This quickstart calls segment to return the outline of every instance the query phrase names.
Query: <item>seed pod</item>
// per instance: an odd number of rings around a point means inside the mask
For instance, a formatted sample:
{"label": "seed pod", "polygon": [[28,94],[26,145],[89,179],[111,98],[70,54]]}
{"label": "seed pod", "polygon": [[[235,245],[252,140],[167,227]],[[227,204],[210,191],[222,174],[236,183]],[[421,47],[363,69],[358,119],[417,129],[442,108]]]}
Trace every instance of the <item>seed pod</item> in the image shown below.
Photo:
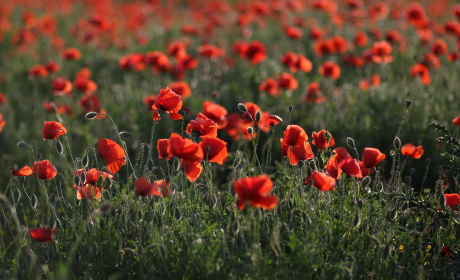
{"label": "seed pod", "polygon": [[27,147],[27,144],[23,141],[19,141],[17,144],[18,147],[22,149]]}
{"label": "seed pod", "polygon": [[59,154],[62,155],[63,151],[63,147],[61,142],[58,140],[56,142],[56,149]]}
{"label": "seed pod", "polygon": [[97,115],[97,113],[95,112],[90,112],[86,114],[85,117],[87,120],[91,120],[95,118]]}
{"label": "seed pod", "polygon": [[132,134],[126,131],[120,131],[118,135],[122,138],[127,138],[132,136]]}
{"label": "seed pod", "polygon": [[353,139],[349,137],[347,137],[347,143],[351,148],[355,148],[355,143]]}
{"label": "seed pod", "polygon": [[82,166],[86,168],[88,166],[89,162],[89,158],[86,154],[82,159],[81,162]]}
{"label": "seed pod", "polygon": [[238,103],[238,109],[242,112],[244,113],[247,112],[247,106],[246,108],[245,104],[241,103]]}
{"label": "seed pod", "polygon": [[394,146],[395,149],[398,150],[400,149],[401,145],[401,141],[399,137],[395,137],[393,142]]}

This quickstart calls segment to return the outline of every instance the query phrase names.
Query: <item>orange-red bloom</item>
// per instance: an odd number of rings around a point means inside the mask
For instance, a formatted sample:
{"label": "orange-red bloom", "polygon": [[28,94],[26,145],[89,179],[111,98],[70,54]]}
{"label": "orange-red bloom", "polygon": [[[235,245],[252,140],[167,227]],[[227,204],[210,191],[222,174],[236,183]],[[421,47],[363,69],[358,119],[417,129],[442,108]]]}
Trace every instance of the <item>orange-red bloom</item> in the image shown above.
{"label": "orange-red bloom", "polygon": [[252,65],[256,65],[265,60],[267,55],[265,46],[260,42],[258,41],[251,41],[247,46],[247,48],[244,54],[244,57],[249,60],[249,61]]}
{"label": "orange-red bloom", "polygon": [[270,77],[266,79],[259,85],[259,91],[267,92],[269,95],[274,96],[278,96],[282,93],[279,90],[278,84],[277,81]]}
{"label": "orange-red bloom", "polygon": [[363,165],[367,168],[373,168],[377,166],[380,162],[386,158],[386,155],[380,152],[378,149],[374,148],[365,148],[362,157]]}
{"label": "orange-red bloom", "polygon": [[419,159],[423,154],[424,152],[424,148],[423,150],[422,146],[417,146],[417,147],[412,144],[409,143],[402,146],[401,150],[401,154],[407,156],[405,157],[410,157],[415,159]]}
{"label": "orange-red bloom", "polygon": [[74,190],[75,189],[77,197],[77,200],[88,199],[97,199],[100,201],[102,198],[102,194],[103,188],[99,188],[89,184],[85,184],[83,187],[79,186],[73,185]]}
{"label": "orange-red bloom", "polygon": [[182,97],[183,99],[186,98],[190,97],[192,93],[190,86],[185,82],[180,81],[178,82],[171,83],[167,86],[175,93],[176,93]]}
{"label": "orange-red bloom", "polygon": [[197,133],[202,137],[217,137],[217,129],[218,127],[216,123],[212,120],[207,117],[203,114],[199,113],[196,119],[191,121],[187,126],[186,130],[189,135],[192,131]]}
{"label": "orange-red bloom", "polygon": [[43,161],[35,162],[32,169],[34,177],[38,178],[39,179],[43,179],[47,180],[52,179],[57,176],[58,171],[57,170],[55,166],[53,166],[49,160],[41,160]]}
{"label": "orange-red bloom", "polygon": [[53,94],[53,95],[58,96],[68,95],[69,96],[71,91],[73,87],[71,82],[69,80],[59,77],[52,80]]}
{"label": "orange-red bloom", "polygon": [[290,165],[297,165],[299,161],[304,160],[306,160],[314,158],[314,154],[311,148],[311,144],[307,142],[303,142],[303,143],[296,146],[291,146],[287,145],[283,142],[283,138],[281,138],[280,141],[281,145],[281,149],[283,157],[288,157]]}
{"label": "orange-red bloom", "polygon": [[172,91],[168,86],[166,89],[161,89],[159,94],[155,103],[152,107],[155,111],[153,118],[155,120],[159,120],[159,116],[156,110],[162,110],[168,113],[171,119],[176,120],[183,118],[178,112],[182,107],[182,100],[181,96]]}
{"label": "orange-red bloom", "polygon": [[80,51],[78,49],[71,47],[72,48],[68,48],[63,51],[62,50],[61,56],[63,59],[70,60],[78,60],[80,59],[82,55]]}
{"label": "orange-red bloom", "polygon": [[146,178],[142,177],[138,178],[135,183],[135,188],[138,195],[141,196],[148,197],[152,195],[157,196],[162,196],[162,195],[158,186],[156,183],[149,183],[149,182]]}
{"label": "orange-red bloom", "polygon": [[266,121],[265,124],[269,126],[274,126],[278,124],[283,121],[279,116],[275,115],[269,115],[269,116]]}
{"label": "orange-red bloom", "polygon": [[29,69],[28,74],[30,78],[41,77],[45,77],[49,75],[48,71],[45,66],[41,65],[35,65]]}
{"label": "orange-red bloom", "polygon": [[282,140],[285,145],[292,146],[297,146],[302,144],[308,140],[308,137],[306,133],[303,128],[297,125],[288,125],[285,131],[284,132],[284,136]]}
{"label": "orange-red bloom", "polygon": [[40,242],[51,242],[56,232],[56,229],[54,228],[51,229],[47,228],[37,228],[33,229],[29,229],[28,231],[31,236],[35,241]]}
{"label": "orange-red bloom", "polygon": [[[99,171],[95,168],[91,168],[86,174],[86,184],[95,185],[100,177],[101,177],[105,180],[107,178],[108,178],[112,179],[113,177],[114,176],[106,172],[100,171]],[[74,171],[74,176],[76,176],[76,174]]]}
{"label": "orange-red bloom", "polygon": [[429,69],[426,65],[419,63],[417,63],[410,68],[410,75],[413,77],[419,76],[421,84],[426,85],[430,85],[431,83],[431,79],[429,71]]}
{"label": "orange-red bloom", "polygon": [[170,145],[169,139],[159,139],[157,142],[157,149],[159,154],[159,158],[164,158],[167,160],[169,160],[172,156],[171,152],[170,151],[171,146]]}
{"label": "orange-red bloom", "polygon": [[320,84],[317,82],[313,82],[307,85],[307,93],[306,102],[310,104],[311,103],[319,104],[325,102],[326,98],[327,97],[323,96],[320,90]]}
{"label": "orange-red bloom", "polygon": [[44,122],[43,133],[43,139],[55,139],[67,133],[66,129],[61,123],[52,121],[46,121]]}
{"label": "orange-red bloom", "polygon": [[11,174],[15,176],[29,176],[33,174],[33,173],[32,169],[28,166],[27,165],[22,168],[18,170],[14,169],[15,168],[11,169]]}
{"label": "orange-red bloom", "polygon": [[197,180],[201,173],[203,169],[203,167],[199,161],[194,162],[182,159],[181,160],[181,168],[183,172],[185,172],[187,179],[191,182],[193,182]]}
{"label": "orange-red bloom", "polygon": [[99,139],[98,144],[98,153],[101,158],[105,161],[107,165],[107,169],[113,174],[117,173],[126,162],[126,158],[124,149],[119,145],[113,141],[109,139]]}
{"label": "orange-red bloom", "polygon": [[385,63],[389,63],[393,61],[393,57],[391,56],[392,48],[390,44],[386,41],[382,41],[378,42],[375,42],[372,47],[372,54],[373,52],[372,61],[375,63],[380,64]]}
{"label": "orange-red bloom", "polygon": [[192,162],[197,162],[201,161],[204,157],[203,153],[200,147],[197,143],[193,143],[190,139],[184,139],[178,134],[172,133],[169,139],[170,145],[170,153],[174,156]]}
{"label": "orange-red bloom", "polygon": [[208,161],[217,163],[221,165],[225,162],[228,156],[227,146],[227,142],[224,141],[218,138],[212,137],[204,137],[202,141],[199,145],[203,153],[205,159],[207,158]]}
{"label": "orange-red bloom", "polygon": [[227,125],[227,120],[226,116],[227,114],[227,110],[223,107],[210,101],[207,101],[203,102],[203,108],[202,113],[207,117],[211,119],[218,124],[218,129],[222,129],[226,127]]}
{"label": "orange-red bloom", "polygon": [[319,68],[319,73],[321,76],[328,77],[334,80],[338,79],[339,78],[341,74],[341,70],[339,66],[335,63],[330,61],[325,61]]}
{"label": "orange-red bloom", "polygon": [[303,37],[303,33],[302,29],[292,26],[290,26],[285,28],[285,32],[286,36],[292,39],[297,40]]}
{"label": "orange-red bloom", "polygon": [[280,77],[278,79],[278,86],[281,88],[288,90],[293,90],[297,89],[299,85],[297,80],[294,77],[294,76],[288,73],[282,73]]}
{"label": "orange-red bloom", "polygon": [[[317,133],[315,132],[312,133],[312,137],[313,139],[312,144],[317,146],[318,150],[324,150],[329,147],[331,147],[335,145],[335,141],[331,134],[327,131],[324,129],[321,130],[321,131]],[[328,137],[325,137],[326,131],[328,135]]]}
{"label": "orange-red bloom", "polygon": [[444,194],[445,198],[446,206],[447,206],[454,210],[457,210],[460,204],[460,195],[455,193],[451,194],[446,194],[448,193]]}
{"label": "orange-red bloom", "polygon": [[313,182],[312,185],[322,191],[327,191],[334,190],[334,186],[336,185],[336,181],[334,178],[323,172],[313,171],[311,175],[306,180],[305,182],[307,185],[310,178]]}
{"label": "orange-red bloom", "polygon": [[453,123],[456,125],[460,127],[460,116],[456,117],[458,118],[453,119]]}
{"label": "orange-red bloom", "polygon": [[245,208],[246,200],[250,203],[252,207],[257,208],[262,208],[268,210],[275,208],[278,203],[278,198],[273,195],[267,195],[272,190],[273,186],[272,180],[268,176],[264,175],[261,175],[256,177],[249,177],[238,180],[233,180],[233,188],[234,192],[238,195],[237,206],[238,210],[244,210]]}
{"label": "orange-red bloom", "polygon": [[439,56],[445,55],[447,52],[447,46],[446,42],[441,39],[436,39],[431,48],[431,52],[436,55]]}

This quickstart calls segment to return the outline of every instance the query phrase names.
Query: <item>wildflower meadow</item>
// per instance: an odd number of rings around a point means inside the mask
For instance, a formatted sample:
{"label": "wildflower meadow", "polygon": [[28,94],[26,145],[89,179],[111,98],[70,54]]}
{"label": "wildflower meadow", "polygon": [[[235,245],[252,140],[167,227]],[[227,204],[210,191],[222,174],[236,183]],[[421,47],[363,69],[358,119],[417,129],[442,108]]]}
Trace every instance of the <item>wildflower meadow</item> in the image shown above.
{"label": "wildflower meadow", "polygon": [[355,0],[5,0],[0,1],[0,232],[0,279],[460,279],[460,140],[458,134],[460,127],[460,5],[450,0],[389,1]]}

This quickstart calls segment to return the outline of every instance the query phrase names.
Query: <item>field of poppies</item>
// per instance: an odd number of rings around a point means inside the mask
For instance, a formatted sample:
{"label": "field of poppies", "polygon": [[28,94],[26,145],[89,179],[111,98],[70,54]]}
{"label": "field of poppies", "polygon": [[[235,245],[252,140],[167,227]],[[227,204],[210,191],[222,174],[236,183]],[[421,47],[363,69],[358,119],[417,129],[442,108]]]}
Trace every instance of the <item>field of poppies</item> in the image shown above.
{"label": "field of poppies", "polygon": [[460,224],[459,205],[460,147],[459,132],[460,5],[450,0],[425,1],[321,0],[167,0],[18,0],[0,2],[0,256],[0,279],[357,279],[460,279]]}

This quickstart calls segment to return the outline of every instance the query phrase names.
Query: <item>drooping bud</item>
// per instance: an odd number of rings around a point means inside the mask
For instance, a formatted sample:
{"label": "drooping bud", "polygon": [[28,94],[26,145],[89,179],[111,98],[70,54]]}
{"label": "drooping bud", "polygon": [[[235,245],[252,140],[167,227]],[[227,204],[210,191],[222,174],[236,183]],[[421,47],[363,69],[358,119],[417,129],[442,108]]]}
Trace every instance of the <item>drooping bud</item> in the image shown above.
{"label": "drooping bud", "polygon": [[90,120],[94,119],[97,115],[97,113],[95,112],[90,112],[86,114],[85,117],[86,119]]}
{"label": "drooping bud", "polygon": [[353,139],[349,137],[347,137],[347,143],[351,148],[355,148],[355,143]]}
{"label": "drooping bud", "polygon": [[397,150],[399,150],[401,146],[401,141],[399,137],[395,137],[394,140],[393,145],[394,143],[394,148]]}
{"label": "drooping bud", "polygon": [[63,151],[63,147],[61,142],[59,141],[60,140],[56,141],[56,149],[59,154],[62,155]]}
{"label": "drooping bud", "polygon": [[119,131],[119,136],[123,138],[127,138],[132,136],[132,134],[126,131],[121,131],[120,133]]}
{"label": "drooping bud", "polygon": [[20,140],[17,144],[18,147],[22,149],[27,147],[27,144],[25,142],[21,141]]}
{"label": "drooping bud", "polygon": [[293,109],[293,108],[292,104],[290,107],[289,105],[289,112],[292,113]]}
{"label": "drooping bud", "polygon": [[362,181],[362,186],[364,187],[368,186],[371,182],[371,178],[369,176],[365,176]]}
{"label": "drooping bud", "polygon": [[244,113],[247,112],[247,106],[246,108],[245,104],[241,103],[238,103],[238,109],[242,112]]}

